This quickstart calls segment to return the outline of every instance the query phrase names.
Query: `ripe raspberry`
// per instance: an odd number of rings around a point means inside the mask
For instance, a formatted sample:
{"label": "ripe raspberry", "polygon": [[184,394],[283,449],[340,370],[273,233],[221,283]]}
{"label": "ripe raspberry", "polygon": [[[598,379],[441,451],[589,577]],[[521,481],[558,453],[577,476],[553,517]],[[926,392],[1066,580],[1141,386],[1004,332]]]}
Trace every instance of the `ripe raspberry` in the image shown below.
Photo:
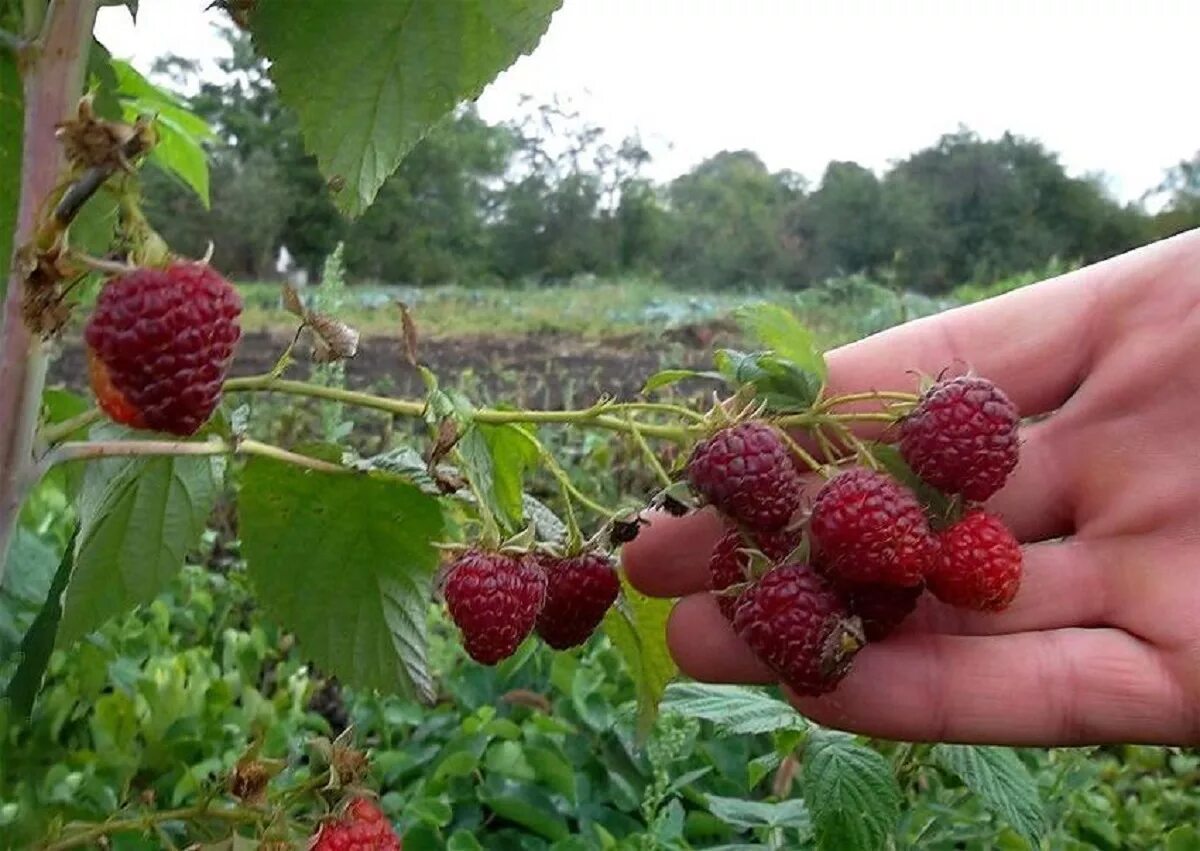
{"label": "ripe raspberry", "polygon": [[91,385],[100,406],[113,420],[126,425],[188,436],[205,423],[216,408],[240,332],[241,299],[234,287],[204,263],[178,263],[165,268],[143,268],[115,278],[106,284],[85,329]]}
{"label": "ripe raspberry", "polygon": [[936,540],[932,534],[920,503],[908,488],[885,474],[863,468],[855,468],[838,474],[823,486],[814,503],[811,518],[811,534],[819,552],[820,566],[834,579],[841,582],[876,583],[904,586],[917,586],[936,555]]}
{"label": "ripe raspberry", "polygon": [[1000,611],[1009,605],[1019,589],[1022,571],[1022,554],[1019,544],[1000,519],[981,510],[976,510],[940,533],[940,556],[928,577],[929,588],[938,599],[955,606],[984,611]]}
{"label": "ripe raspberry", "polygon": [[750,421],[726,428],[697,445],[688,463],[687,474],[694,489],[727,516],[755,531],[772,531],[784,526],[800,506],[801,479],[788,449],[774,428],[765,423]]}
{"label": "ripe raspberry", "polygon": [[910,587],[879,584],[856,584],[838,586],[850,612],[861,619],[866,640],[872,642],[882,640],[897,628],[913,612],[924,589],[921,585]]}
{"label": "ripe raspberry", "polygon": [[817,695],[832,691],[849,670],[852,658],[864,642],[859,620],[850,614],[833,586],[808,566],[800,563],[792,563],[774,568],[742,595],[734,616],[734,628],[760,658],[789,686],[800,695]]}
{"label": "ripe raspberry", "polygon": [[542,556],[537,559],[547,576],[545,603],[536,621],[536,632],[551,648],[564,650],[584,643],[595,630],[618,595],[620,583],[610,558],[605,554],[592,551],[567,558]]}
{"label": "ripe raspberry", "polygon": [[461,630],[468,655],[480,664],[493,665],[513,654],[532,630],[546,596],[546,576],[531,556],[471,550],[458,557],[447,574],[443,592],[451,618]]}
{"label": "ripe raspberry", "polygon": [[[757,549],[773,564],[785,559],[800,543],[800,533],[787,530],[761,533],[748,542],[737,527],[731,527],[714,548],[709,563],[710,590],[720,592],[732,586],[748,582],[751,559],[747,551]],[[740,595],[716,593],[716,598],[722,613],[732,622]]]}
{"label": "ripe raspberry", "polygon": [[903,457],[916,474],[929,484],[947,493],[960,494],[972,501],[985,501],[1001,488],[1018,462],[1018,426],[1020,417],[1015,404],[994,384],[985,378],[966,376],[938,383],[925,393],[914,410],[901,422],[899,447]]}
{"label": "ripe raspberry", "polygon": [[353,799],[339,819],[323,823],[310,843],[310,851],[402,851],[402,843],[385,815],[373,801],[362,797]]}

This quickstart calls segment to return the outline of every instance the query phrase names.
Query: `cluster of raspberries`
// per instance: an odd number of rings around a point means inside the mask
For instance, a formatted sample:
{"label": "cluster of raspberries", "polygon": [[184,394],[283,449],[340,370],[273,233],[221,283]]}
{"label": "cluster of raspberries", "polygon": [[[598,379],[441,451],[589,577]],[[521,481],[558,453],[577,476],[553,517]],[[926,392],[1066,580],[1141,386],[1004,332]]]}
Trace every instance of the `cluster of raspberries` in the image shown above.
{"label": "cluster of raspberries", "polygon": [[990,613],[1008,607],[1019,587],[1023,560],[1017,541],[1000,519],[979,506],[1002,487],[1018,461],[1018,410],[1002,391],[987,379],[971,376],[942,381],[931,387],[899,425],[899,451],[908,465],[925,484],[958,498],[953,518],[935,517],[912,489],[886,473],[864,467],[846,469],[823,483],[804,522],[802,508],[804,480],[786,441],[772,424],[750,420],[718,431],[696,447],[686,467],[690,485],[728,520],[728,529],[710,558],[710,586],[724,615],[756,654],[796,693],[813,696],[832,691],[849,670],[852,658],[865,642],[883,640],[914,610],[924,589],[946,604]]}
{"label": "cluster of raspberries", "polygon": [[508,552],[473,549],[458,556],[446,570],[442,591],[450,616],[461,631],[467,655],[481,664],[493,665],[512,655],[533,630],[546,644],[559,651],[583,644],[599,625],[619,593],[619,580],[610,555],[595,550],[567,556],[539,553]]}

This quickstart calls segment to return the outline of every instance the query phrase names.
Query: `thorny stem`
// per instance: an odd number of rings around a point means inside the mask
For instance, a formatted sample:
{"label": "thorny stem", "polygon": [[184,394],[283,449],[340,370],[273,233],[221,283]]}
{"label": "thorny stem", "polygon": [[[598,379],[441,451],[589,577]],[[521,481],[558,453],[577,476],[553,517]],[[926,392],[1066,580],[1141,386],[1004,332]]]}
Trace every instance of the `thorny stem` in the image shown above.
{"label": "thorny stem", "polygon": [[668,488],[672,483],[671,478],[655,454],[642,435],[639,425],[627,413],[626,420],[630,427],[633,438],[662,484]]}
{"label": "thorny stem", "polygon": [[131,831],[145,832],[169,821],[188,821],[200,819],[212,819],[237,824],[259,822],[265,817],[265,813],[243,808],[214,809],[204,805],[190,807],[159,811],[142,816],[113,820],[97,824],[59,840],[42,846],[40,851],[65,851],[95,843],[109,834]]}
{"label": "thorny stem", "polygon": [[823,412],[842,405],[862,401],[894,401],[915,403],[919,399],[918,395],[901,391],[869,391],[865,392],[846,394],[828,398],[815,406],[814,411]]}
{"label": "thorny stem", "polygon": [[43,458],[40,465],[43,471],[55,465],[74,460],[140,456],[189,456],[254,455],[270,458],[321,472],[342,473],[349,472],[347,468],[254,440],[247,439],[231,443],[218,438],[202,442],[168,441],[104,441],[63,443],[52,450]]}
{"label": "thorny stem", "polygon": [[562,489],[572,498],[580,504],[603,517],[608,518],[615,516],[615,512],[594,501],[578,490],[551,452],[539,443],[537,447],[543,461]]}
{"label": "thorny stem", "polygon": [[820,462],[794,440],[790,435],[781,430],[780,435],[791,451],[798,457],[815,473],[827,478],[827,469]]}

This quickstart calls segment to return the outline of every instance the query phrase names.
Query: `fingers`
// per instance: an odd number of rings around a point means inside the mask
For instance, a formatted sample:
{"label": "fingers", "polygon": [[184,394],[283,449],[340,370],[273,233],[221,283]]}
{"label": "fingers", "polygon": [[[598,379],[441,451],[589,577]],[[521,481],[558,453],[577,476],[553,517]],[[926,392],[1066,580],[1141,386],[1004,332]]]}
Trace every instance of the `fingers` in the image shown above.
{"label": "fingers", "polygon": [[708,562],[712,551],[724,531],[723,522],[715,509],[708,508],[682,517],[675,517],[659,512],[648,513],[649,527],[641,530],[637,538],[622,548],[622,564],[631,583],[645,594],[660,597],[679,597],[708,588]]}
{"label": "fingers", "polygon": [[1180,743],[1194,737],[1188,721],[1190,714],[1180,686],[1154,648],[1121,631],[1110,629],[1069,629],[988,637],[911,635],[865,648],[856,658],[853,670],[834,693],[818,698],[799,698],[794,701],[801,712],[824,725],[887,739],[1023,745],[1063,745],[1113,742]]}
{"label": "fingers", "polygon": [[771,683],[776,678],[738,636],[720,611],[712,595],[704,593],[685,597],[676,604],[668,621],[667,640],[671,653],[682,672],[699,681],[726,683]]}
{"label": "fingers", "polygon": [[1078,454],[1073,445],[1076,439],[1066,435],[1053,415],[1047,420],[1022,428],[1019,463],[1001,490],[989,501],[987,508],[1001,517],[1017,539],[1023,542],[1036,542],[1073,533],[1076,508],[1074,490],[1074,460]]}

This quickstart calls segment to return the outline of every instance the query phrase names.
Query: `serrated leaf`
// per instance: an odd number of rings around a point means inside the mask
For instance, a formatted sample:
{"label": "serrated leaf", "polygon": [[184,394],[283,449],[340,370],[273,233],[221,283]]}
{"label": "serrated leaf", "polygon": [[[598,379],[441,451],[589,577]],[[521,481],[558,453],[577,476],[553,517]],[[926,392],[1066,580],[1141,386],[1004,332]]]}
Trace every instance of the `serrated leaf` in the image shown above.
{"label": "serrated leaf", "polygon": [[539,458],[534,438],[523,427],[515,424],[491,425],[474,423],[467,428],[458,445],[464,464],[463,470],[487,504],[488,508],[506,531],[511,533],[521,529],[525,523],[525,505],[523,483],[525,471]]}
{"label": "serrated leaf", "polygon": [[348,685],[433,699],[433,685],[427,662],[427,616],[438,555],[432,544],[442,534],[443,518],[438,501],[415,486],[382,476],[321,474],[268,459],[254,457],[245,468],[239,511],[247,570],[265,608],[298,637],[302,652]]}
{"label": "serrated leaf", "polygon": [[802,761],[803,790],[812,818],[820,848],[842,851],[867,851],[886,848],[893,833],[899,813],[901,792],[889,762],[879,752],[859,744],[851,735],[825,730],[814,730],[807,740]]}
{"label": "serrated leaf", "polygon": [[122,104],[124,120],[131,123],[143,114],[154,116],[158,140],[149,156],[149,161],[180,180],[195,192],[205,206],[209,206],[209,174],[206,154],[201,142],[214,138],[213,132],[204,120],[193,113],[174,96],[150,82],[128,63],[121,60],[111,60],[118,83],[118,94]]}
{"label": "serrated leaf", "polygon": [[49,660],[56,642],[56,638],[62,615],[62,599],[74,566],[75,537],[78,533],[77,526],[54,574],[43,604],[22,640],[19,651],[20,659],[16,670],[6,689],[5,695],[15,719],[27,720],[30,716],[38,694],[41,690]]}
{"label": "serrated leaf", "polygon": [[1012,749],[1000,747],[938,744],[933,749],[933,755],[938,764],[961,779],[981,800],[988,809],[1035,845],[1047,828],[1046,815],[1039,795],[1036,781]]}
{"label": "serrated leaf", "polygon": [[566,540],[567,528],[565,524],[548,506],[529,494],[523,494],[523,501],[524,512],[534,529],[537,540],[549,543],[561,543]]}
{"label": "serrated leaf", "polygon": [[747,829],[764,828],[794,828],[806,833],[811,829],[811,819],[807,807],[801,799],[789,799],[775,803],[707,795],[706,799],[711,813],[732,827]]}
{"label": "serrated leaf", "polygon": [[823,384],[823,376],[812,370],[797,364],[772,352],[755,352],[747,353],[730,349],[722,349],[715,353],[714,362],[721,375],[738,387],[751,386],[755,389],[756,395],[773,410],[782,411],[807,408],[819,397]]}
{"label": "serrated leaf", "polygon": [[[537,44],[562,0],[358,0],[349,15],[344,0],[260,0],[251,21],[256,45],[271,61],[271,74],[285,103],[298,114],[307,150],[314,154],[325,177],[345,184],[335,197],[340,208],[353,217],[363,212],[412,146],[461,101],[476,97],[493,78]],[[313,73],[316,60],[321,72]]]}
{"label": "serrated leaf", "polygon": [[22,141],[24,113],[22,83],[13,51],[0,49],[0,298],[6,293],[9,276],[10,264],[14,247],[12,240],[16,226],[21,179]]}
{"label": "serrated leaf", "polygon": [[533,784],[517,781],[491,774],[477,790],[480,802],[505,819],[520,825],[550,840],[560,840],[571,835],[566,820],[545,791]]}
{"label": "serrated leaf", "polygon": [[801,731],[809,728],[811,724],[790,705],[767,694],[761,690],[742,686],[696,683],[675,683],[666,690],[662,706],[662,711],[712,722],[727,734],[759,734],[790,730]]}
{"label": "serrated leaf", "polygon": [[[80,528],[76,549],[74,572],[68,586],[58,642],[61,647],[81,638],[112,617],[149,601],[164,589],[182,567],[187,553],[197,546],[218,493],[217,459],[204,457],[145,457],[108,459],[87,464],[79,501]],[[96,430],[108,436],[129,434],[124,429],[105,428]]]}
{"label": "serrated leaf", "polygon": [[637,700],[637,730],[639,738],[646,738],[659,714],[659,705],[668,684],[679,672],[666,645],[666,622],[674,603],[670,600],[653,598],[642,594],[630,584],[622,571],[621,576],[622,593],[617,603],[608,612],[602,624],[603,630],[623,658],[634,680]]}
{"label": "serrated leaf", "polygon": [[818,347],[811,331],[789,310],[778,304],[762,303],[743,307],[735,311],[735,318],[746,333],[779,356],[818,376],[822,384],[827,377],[827,366],[822,350]]}
{"label": "serrated leaf", "polygon": [[644,385],[641,391],[643,395],[690,378],[701,378],[721,380],[725,377],[718,372],[683,369],[664,369],[651,376]]}

